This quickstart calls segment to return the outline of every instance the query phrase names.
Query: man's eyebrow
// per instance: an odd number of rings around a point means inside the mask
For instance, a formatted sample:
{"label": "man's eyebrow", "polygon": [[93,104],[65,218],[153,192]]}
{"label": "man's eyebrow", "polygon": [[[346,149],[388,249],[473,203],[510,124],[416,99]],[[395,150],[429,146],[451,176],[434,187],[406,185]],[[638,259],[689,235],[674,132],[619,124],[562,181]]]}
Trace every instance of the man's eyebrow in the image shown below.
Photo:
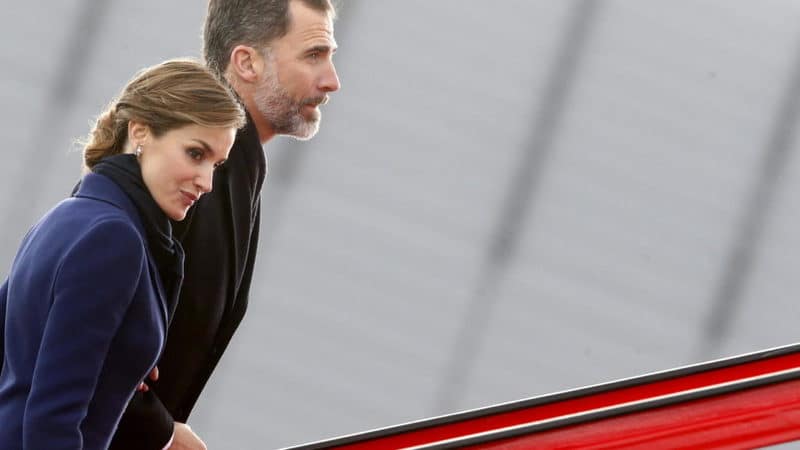
{"label": "man's eyebrow", "polygon": [[322,45],[316,45],[306,50],[306,53],[310,53],[319,52],[326,53],[328,52],[335,53],[337,49],[337,47],[332,45],[326,45],[320,44]]}

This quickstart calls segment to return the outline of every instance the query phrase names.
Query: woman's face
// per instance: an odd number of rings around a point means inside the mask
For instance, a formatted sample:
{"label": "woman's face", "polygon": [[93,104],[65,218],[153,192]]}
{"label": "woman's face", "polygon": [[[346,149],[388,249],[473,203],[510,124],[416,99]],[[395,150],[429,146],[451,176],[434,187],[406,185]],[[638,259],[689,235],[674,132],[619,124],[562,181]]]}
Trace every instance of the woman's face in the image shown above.
{"label": "woman's face", "polygon": [[169,218],[179,221],[184,219],[188,210],[201,195],[211,191],[214,169],[226,160],[235,138],[236,130],[232,127],[208,127],[193,124],[171,130],[158,137],[154,137],[152,133],[147,133],[145,138],[140,141],[141,151],[139,161],[144,182],[156,202]]}

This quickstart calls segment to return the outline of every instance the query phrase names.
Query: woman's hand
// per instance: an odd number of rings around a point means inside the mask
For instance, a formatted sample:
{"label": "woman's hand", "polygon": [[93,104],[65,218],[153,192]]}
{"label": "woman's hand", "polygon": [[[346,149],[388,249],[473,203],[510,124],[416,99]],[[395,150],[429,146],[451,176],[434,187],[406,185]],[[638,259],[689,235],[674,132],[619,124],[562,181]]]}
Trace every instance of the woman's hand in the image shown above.
{"label": "woman's hand", "polygon": [[[150,373],[148,377],[150,380],[154,381],[154,382],[158,380],[159,372],[158,373],[158,368],[156,365]],[[142,392],[148,392],[149,390],[149,386],[144,382],[146,381],[143,381],[138,385],[136,390]]]}

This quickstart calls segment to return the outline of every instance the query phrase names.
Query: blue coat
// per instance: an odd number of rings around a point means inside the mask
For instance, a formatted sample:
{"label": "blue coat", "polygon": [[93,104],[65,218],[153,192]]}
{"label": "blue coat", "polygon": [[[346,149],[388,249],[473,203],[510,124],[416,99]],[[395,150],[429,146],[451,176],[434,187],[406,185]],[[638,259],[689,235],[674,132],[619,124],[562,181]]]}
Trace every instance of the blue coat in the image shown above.
{"label": "blue coat", "polygon": [[106,449],[122,413],[138,385],[155,365],[163,346],[168,317],[164,293],[156,267],[147,249],[144,229],[135,206],[117,184],[102,175],[88,174],[74,197],[64,200],[42,218],[26,235],[14,260],[8,278],[0,288],[0,319],[4,325],[4,356],[0,378],[0,450]]}

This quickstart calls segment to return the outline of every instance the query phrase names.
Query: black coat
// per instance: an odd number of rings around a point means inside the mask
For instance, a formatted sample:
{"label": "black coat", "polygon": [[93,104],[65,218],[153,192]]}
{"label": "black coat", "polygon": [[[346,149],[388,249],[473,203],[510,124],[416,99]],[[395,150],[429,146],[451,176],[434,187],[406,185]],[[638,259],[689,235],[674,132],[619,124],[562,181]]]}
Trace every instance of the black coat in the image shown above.
{"label": "black coat", "polygon": [[173,421],[186,422],[191,411],[245,313],[257,247],[260,215],[260,194],[267,170],[265,156],[254,125],[249,116],[246,127],[239,131],[228,159],[215,173],[212,192],[201,197],[183,222],[174,223],[174,234],[181,242],[186,254],[183,285],[178,305],[169,328],[164,352],[158,364],[160,376],[147,393],[136,393],[124,414],[110,449],[161,449],[173,433]]}

